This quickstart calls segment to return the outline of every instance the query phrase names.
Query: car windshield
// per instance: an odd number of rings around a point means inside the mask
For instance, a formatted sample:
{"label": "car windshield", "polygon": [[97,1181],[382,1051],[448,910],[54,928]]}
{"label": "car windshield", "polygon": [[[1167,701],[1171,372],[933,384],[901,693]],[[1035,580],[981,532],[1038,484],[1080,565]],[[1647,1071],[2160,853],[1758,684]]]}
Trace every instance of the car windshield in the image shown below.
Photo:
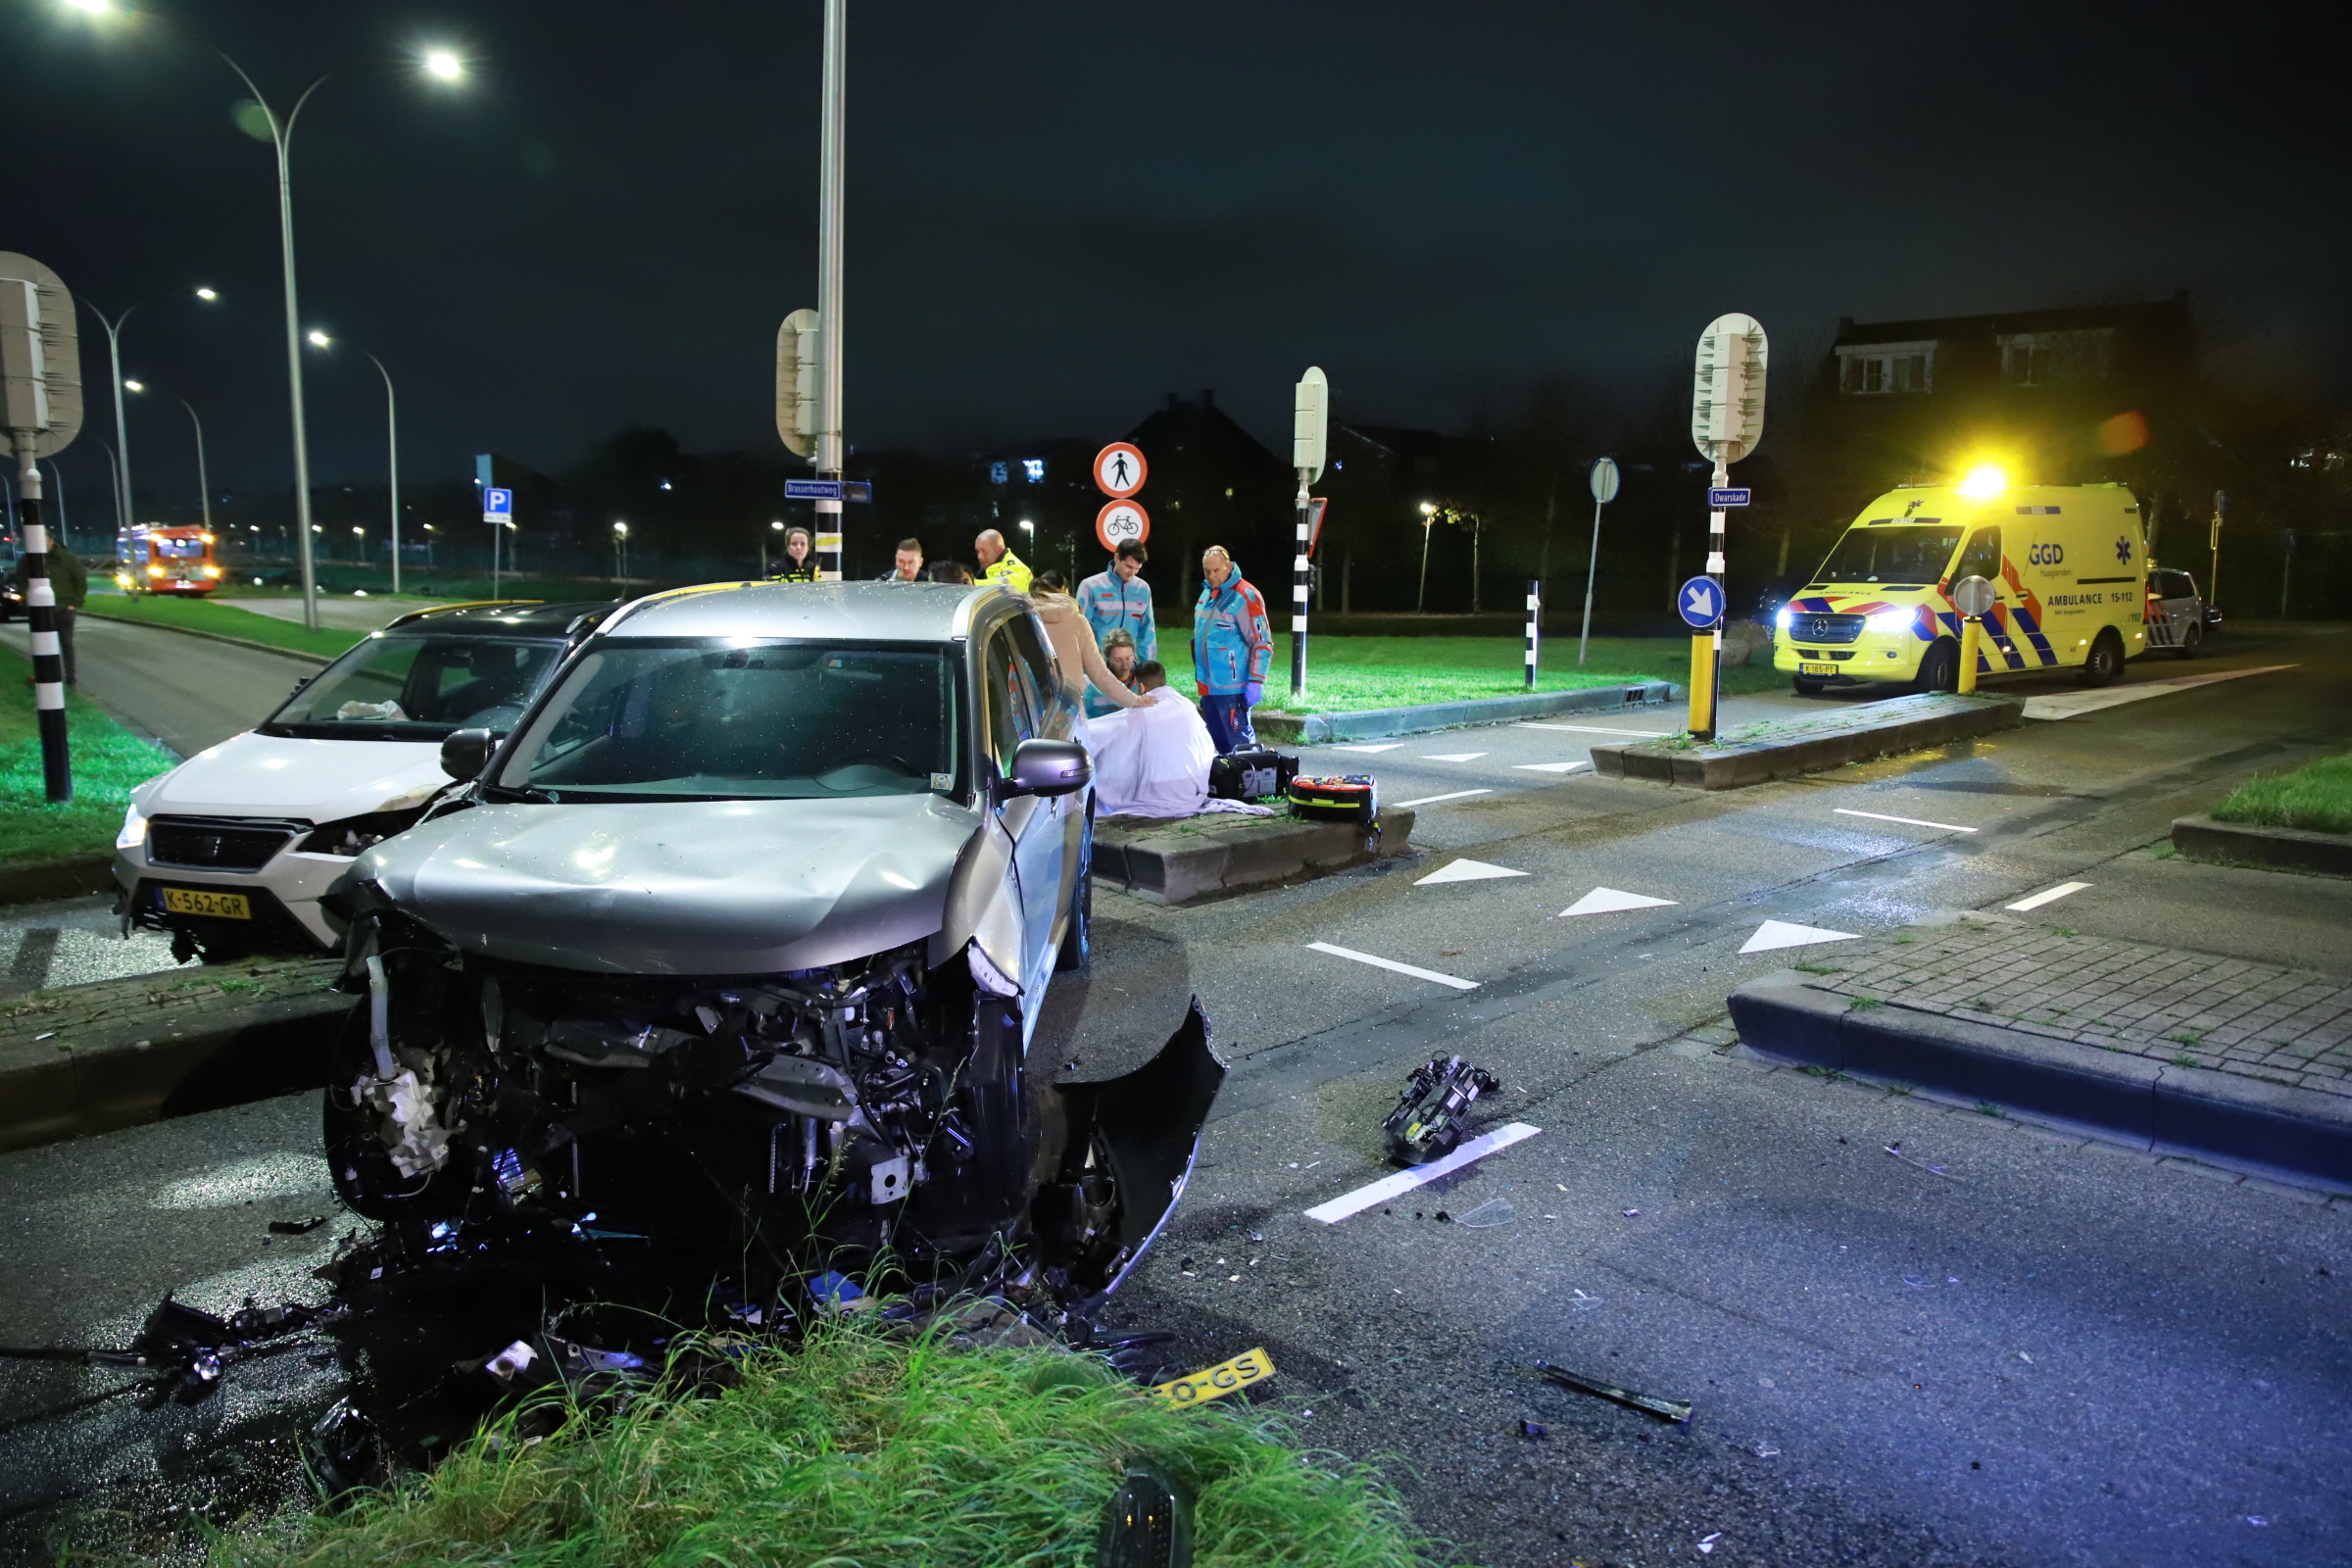
{"label": "car windshield", "polygon": [[899,645],[735,639],[612,641],[592,646],[531,720],[496,781],[496,789],[561,803],[617,800],[832,799],[956,791],[960,787],[958,663],[953,651],[934,644]]}
{"label": "car windshield", "polygon": [[465,727],[511,731],[564,650],[561,640],[422,634],[380,634],[370,637],[301,688],[261,729],[266,734],[303,738],[432,741]]}
{"label": "car windshield", "polygon": [[1826,584],[1889,583],[1933,584],[1941,579],[1964,530],[1953,526],[1886,525],[1852,527],[1839,541],[1813,580]]}

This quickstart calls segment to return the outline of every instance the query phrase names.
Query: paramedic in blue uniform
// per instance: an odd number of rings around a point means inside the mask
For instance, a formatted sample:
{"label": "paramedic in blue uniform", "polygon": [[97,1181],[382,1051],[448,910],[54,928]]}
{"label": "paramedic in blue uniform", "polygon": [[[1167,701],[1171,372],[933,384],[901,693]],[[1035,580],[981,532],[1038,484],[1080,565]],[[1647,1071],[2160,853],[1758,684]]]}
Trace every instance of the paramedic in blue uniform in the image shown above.
{"label": "paramedic in blue uniform", "polygon": [[1105,650],[1110,633],[1124,630],[1134,642],[1137,662],[1153,662],[1157,656],[1155,627],[1150,587],[1140,574],[1149,558],[1142,541],[1124,541],[1117,548],[1108,569],[1082,580],[1075,596],[1099,642]]}
{"label": "paramedic in blue uniform", "polygon": [[1220,755],[1257,747],[1250,711],[1260,701],[1272,652],[1272,637],[1262,595],[1245,580],[1226,549],[1211,545],[1202,556],[1203,586],[1193,615],[1192,648],[1201,715]]}

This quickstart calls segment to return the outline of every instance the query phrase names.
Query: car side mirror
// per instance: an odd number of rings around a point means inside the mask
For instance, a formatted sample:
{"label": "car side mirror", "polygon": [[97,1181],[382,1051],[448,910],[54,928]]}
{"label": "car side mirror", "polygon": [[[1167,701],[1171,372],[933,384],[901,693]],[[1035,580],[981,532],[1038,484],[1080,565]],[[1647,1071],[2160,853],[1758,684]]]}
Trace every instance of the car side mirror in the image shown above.
{"label": "car side mirror", "polygon": [[497,738],[488,728],[459,729],[445,738],[440,748],[439,762],[444,772],[454,779],[466,783],[478,778],[488,761]]}
{"label": "car side mirror", "polygon": [[1083,746],[1075,742],[1034,738],[1019,743],[1008,760],[995,792],[1000,801],[1025,796],[1055,797],[1071,794],[1087,786],[1092,776],[1091,758]]}

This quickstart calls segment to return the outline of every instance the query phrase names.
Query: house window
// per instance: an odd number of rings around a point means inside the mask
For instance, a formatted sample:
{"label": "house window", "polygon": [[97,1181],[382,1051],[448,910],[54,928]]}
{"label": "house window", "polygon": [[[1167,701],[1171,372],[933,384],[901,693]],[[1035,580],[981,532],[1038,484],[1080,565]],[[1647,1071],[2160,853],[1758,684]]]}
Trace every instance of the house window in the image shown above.
{"label": "house window", "polygon": [[2109,377],[2113,335],[2111,328],[1998,335],[2003,383],[2011,386],[2032,387],[2104,381]]}
{"label": "house window", "polygon": [[1847,396],[1923,395],[1934,392],[1935,343],[1894,343],[1838,347],[1840,392]]}

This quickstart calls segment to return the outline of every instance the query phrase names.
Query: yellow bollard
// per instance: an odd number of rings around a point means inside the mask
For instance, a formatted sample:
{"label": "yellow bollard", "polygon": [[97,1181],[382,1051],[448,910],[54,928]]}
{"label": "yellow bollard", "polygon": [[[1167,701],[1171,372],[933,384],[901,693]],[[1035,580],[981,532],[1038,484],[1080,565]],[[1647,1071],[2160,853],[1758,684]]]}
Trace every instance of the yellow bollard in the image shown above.
{"label": "yellow bollard", "polygon": [[1709,631],[1695,634],[1691,640],[1691,664],[1690,684],[1688,730],[1690,734],[1702,740],[1712,739],[1715,727],[1713,663],[1713,633]]}
{"label": "yellow bollard", "polygon": [[1964,617],[1959,662],[1959,669],[1956,689],[1959,694],[1972,694],[1976,691],[1982,630],[1980,616]]}

